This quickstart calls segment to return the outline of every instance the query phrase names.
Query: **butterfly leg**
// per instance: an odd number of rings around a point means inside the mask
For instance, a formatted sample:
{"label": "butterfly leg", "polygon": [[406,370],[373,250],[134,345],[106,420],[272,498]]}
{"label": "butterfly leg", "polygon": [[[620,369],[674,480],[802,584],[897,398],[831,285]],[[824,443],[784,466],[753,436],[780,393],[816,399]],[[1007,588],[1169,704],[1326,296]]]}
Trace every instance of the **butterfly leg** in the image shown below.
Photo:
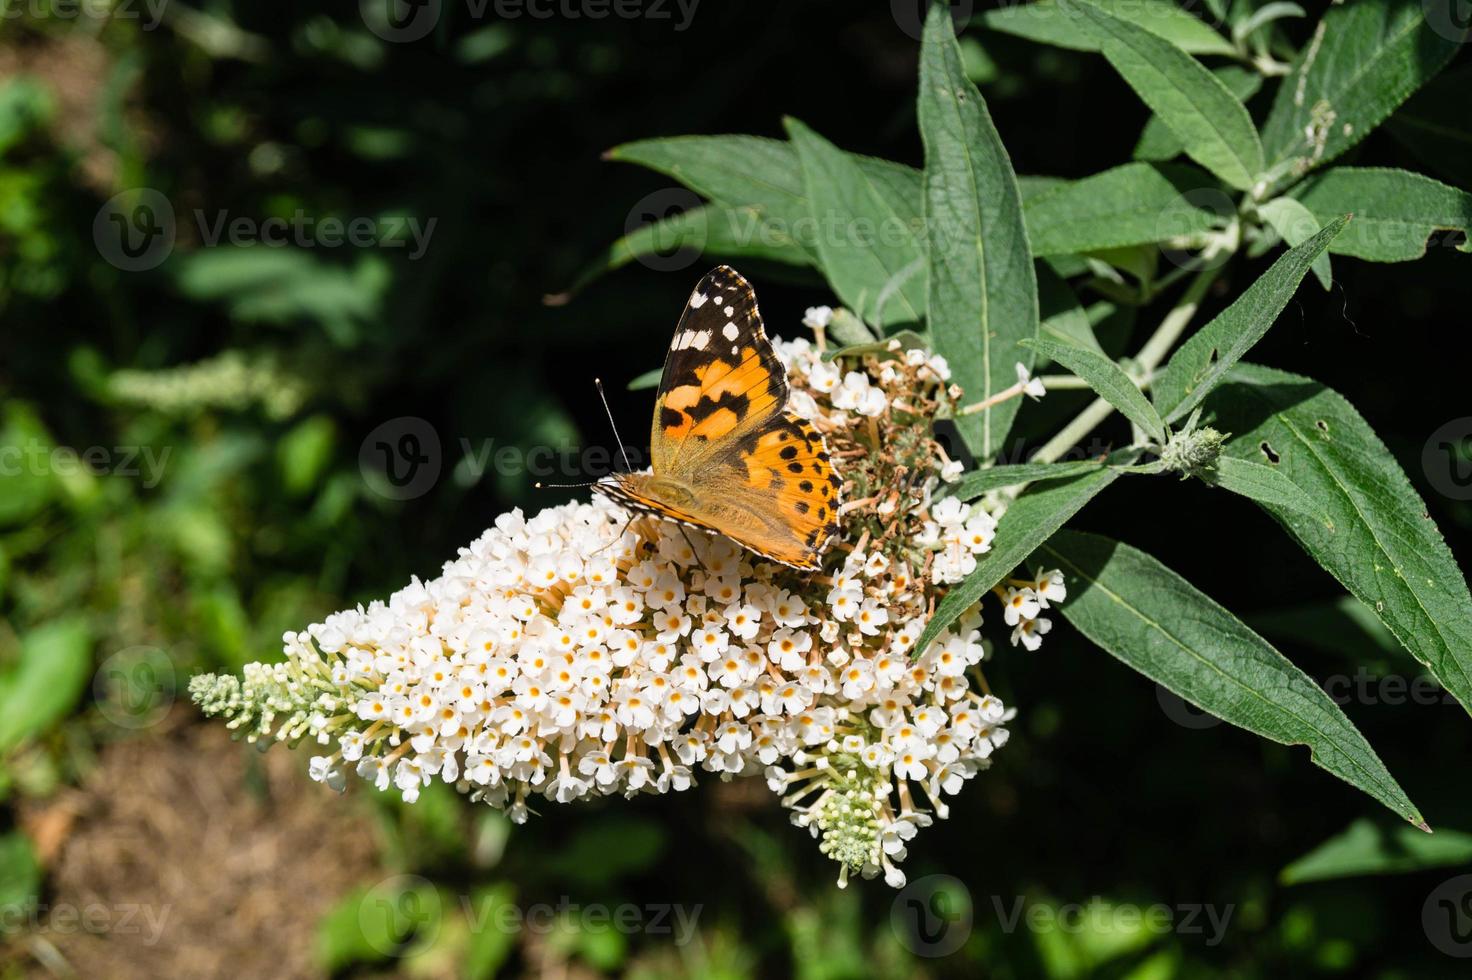
{"label": "butterfly leg", "polygon": [[697,563],[702,570],[708,573],[709,569],[705,565],[700,556],[699,551],[687,533],[685,527],[678,522],[672,522],[689,545]]}

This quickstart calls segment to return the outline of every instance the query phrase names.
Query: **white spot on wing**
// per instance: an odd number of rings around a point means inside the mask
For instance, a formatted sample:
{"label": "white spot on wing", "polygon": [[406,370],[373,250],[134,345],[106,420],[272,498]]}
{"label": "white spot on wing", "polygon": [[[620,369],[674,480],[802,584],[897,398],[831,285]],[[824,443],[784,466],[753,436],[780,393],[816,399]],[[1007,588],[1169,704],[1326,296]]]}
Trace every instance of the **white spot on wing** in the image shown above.
{"label": "white spot on wing", "polygon": [[733,320],[728,322],[723,329],[722,334],[727,340],[735,341],[739,335],[739,330]]}
{"label": "white spot on wing", "polygon": [[710,339],[710,331],[686,330],[676,337],[673,348],[677,350],[691,348],[702,350],[706,347]]}
{"label": "white spot on wing", "polygon": [[706,295],[702,294],[697,291],[692,293],[689,302],[690,308],[699,308],[707,302],[708,298]]}
{"label": "white spot on wing", "polygon": [[734,306],[725,306],[725,313],[728,317],[732,317],[734,314]]}

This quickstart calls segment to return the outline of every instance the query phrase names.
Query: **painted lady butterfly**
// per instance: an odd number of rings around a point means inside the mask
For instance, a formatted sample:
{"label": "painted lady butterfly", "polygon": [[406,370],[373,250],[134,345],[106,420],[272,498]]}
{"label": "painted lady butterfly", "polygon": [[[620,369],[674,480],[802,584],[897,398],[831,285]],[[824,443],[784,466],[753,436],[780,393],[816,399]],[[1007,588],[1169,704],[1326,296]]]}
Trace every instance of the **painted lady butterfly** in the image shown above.
{"label": "painted lady butterfly", "polygon": [[666,359],[656,401],[651,438],[651,470],[613,474],[595,484],[595,490],[632,509],[725,535],[759,555],[800,569],[817,570],[822,555],[837,530],[841,480],[834,472],[824,439],[810,423],[786,410],[789,390],[785,371],[765,333],[753,289],[744,277],[725,265],[703,276],[688,300]]}

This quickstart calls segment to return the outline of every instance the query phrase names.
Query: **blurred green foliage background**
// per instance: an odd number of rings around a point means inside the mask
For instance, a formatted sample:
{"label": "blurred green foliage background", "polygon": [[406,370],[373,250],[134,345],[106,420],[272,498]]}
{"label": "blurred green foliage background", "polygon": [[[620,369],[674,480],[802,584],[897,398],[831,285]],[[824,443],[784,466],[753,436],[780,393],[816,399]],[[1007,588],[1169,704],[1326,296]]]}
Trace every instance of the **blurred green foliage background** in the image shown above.
{"label": "blurred green foliage background", "polygon": [[[54,909],[67,899],[52,871],[75,833],[107,816],[91,780],[121,740],[147,740],[165,758],[198,722],[174,700],[187,678],[277,656],[280,634],[429,574],[508,507],[563,500],[533,487],[522,461],[532,446],[569,451],[552,479],[591,480],[605,469],[610,441],[589,380],[608,378],[625,432],[641,433],[649,398],[621,383],[658,364],[681,299],[702,270],[634,265],[569,295],[568,290],[641,210],[665,207],[659,177],[599,160],[602,150],[635,137],[718,131],[780,135],[784,113],[804,117],[844,147],[915,163],[915,42],[889,4],[644,4],[639,17],[498,16],[494,7],[448,3],[428,34],[395,43],[382,10],[310,0],[289,5],[4,3],[0,20],[0,905]],[[1462,962],[1437,949],[1426,914],[1431,893],[1471,859],[1468,781],[1456,765],[1472,748],[1468,718],[1436,695],[1422,705],[1366,677],[1346,707],[1445,839],[1428,859],[1400,833],[1357,826],[1346,847],[1384,871],[1397,854],[1409,870],[1284,883],[1279,872],[1375,808],[1295,753],[1181,715],[1137,677],[1061,629],[1037,656],[1001,651],[989,678],[1020,711],[1013,743],[913,850],[911,879],[947,873],[918,893],[943,922],[965,913],[972,923],[945,957],[904,927],[915,893],[902,900],[874,882],[839,891],[807,835],[789,826],[761,786],[706,785],[680,799],[635,800],[548,811],[525,827],[431,791],[414,808],[308,788],[300,807],[344,809],[373,846],[340,895],[309,910],[311,970],[345,976],[1457,976]],[[1335,260],[1340,285],[1304,290],[1256,357],[1306,372],[1348,395],[1400,456],[1459,554],[1467,555],[1472,509],[1436,493],[1423,477],[1420,450],[1434,428],[1467,412],[1465,364],[1444,355],[1464,327],[1472,279],[1459,252],[1435,247],[1423,262],[1398,267]],[[1309,674],[1352,676],[1361,663],[1404,680],[1410,661],[1371,629],[1321,627],[1338,589],[1246,504],[1153,484],[1087,512],[1084,523],[1147,548],[1265,629]],[[1080,176],[1127,159],[1146,113],[1099,60],[971,29],[967,53],[1019,173]],[[680,904],[699,916],[690,941],[669,934],[565,926],[532,935],[477,928],[471,912],[508,903]],[[438,471],[423,492],[399,500],[371,477],[369,435],[408,416],[427,421],[439,440]],[[32,913],[6,914],[7,976],[55,974],[67,962],[69,934]],[[127,231],[108,219],[108,201],[151,188],[172,215],[173,244],[143,257],[117,251]],[[761,291],[770,328],[794,335],[804,306],[831,301],[817,280],[758,265],[746,269]],[[208,929],[129,947],[115,963],[148,971],[217,940]],[[309,228],[285,246],[209,241],[220,220]],[[425,230],[422,254],[413,245],[330,243],[322,222],[365,219],[375,238]],[[1363,162],[1423,164],[1395,141],[1393,124],[1355,155]],[[1172,909],[1173,929],[1099,909]],[[1466,189],[1465,159],[1428,165]]]}

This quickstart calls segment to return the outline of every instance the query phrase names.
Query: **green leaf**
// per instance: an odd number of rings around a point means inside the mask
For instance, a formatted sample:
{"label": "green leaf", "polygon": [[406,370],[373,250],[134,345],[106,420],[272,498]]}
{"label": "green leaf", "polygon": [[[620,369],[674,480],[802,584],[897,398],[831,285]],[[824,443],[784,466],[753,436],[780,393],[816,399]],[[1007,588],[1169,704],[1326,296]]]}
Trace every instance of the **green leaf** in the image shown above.
{"label": "green leaf", "polygon": [[0,937],[5,936],[10,929],[27,921],[31,908],[38,901],[41,882],[41,871],[29,838],[21,832],[13,831],[0,836]]}
{"label": "green leaf", "polygon": [[1298,643],[1313,649],[1362,663],[1373,659],[1369,654],[1400,654],[1401,648],[1394,636],[1368,607],[1352,596],[1344,595],[1331,600],[1302,603],[1249,616],[1248,623],[1265,634]]}
{"label": "green leaf", "polygon": [[1427,834],[1403,825],[1384,827],[1364,817],[1282,869],[1278,881],[1287,885],[1368,875],[1398,874],[1433,868],[1457,866],[1472,863],[1472,834],[1442,829],[1433,834]]}
{"label": "green leaf", "polygon": [[1034,256],[1064,255],[1161,241],[1182,235],[1210,230],[1219,219],[1215,212],[1192,203],[1185,195],[1188,191],[1213,184],[1207,176],[1192,168],[1178,167],[1161,168],[1147,163],[1129,163],[1069,184],[1029,200],[1024,211]]}
{"label": "green leaf", "polygon": [[[697,193],[729,209],[745,209],[760,218],[759,232],[794,239],[799,220],[809,213],[800,166],[792,147],[781,141],[750,136],[722,135],[718,136],[685,136],[637,141],[615,147],[604,155],[608,159],[639,164],[671,177]],[[809,243],[800,243],[804,250],[815,255]]]}
{"label": "green leaf", "polygon": [[1081,12],[1079,27],[1098,38],[1101,52],[1148,106],[1182,142],[1185,153],[1234,188],[1249,189],[1263,169],[1263,151],[1255,128],[1243,103],[1215,76],[1183,50],[1149,31],[1112,15],[1087,0],[1059,0],[1066,10]]}
{"label": "green leaf", "polygon": [[19,662],[0,688],[0,753],[8,752],[22,742],[43,732],[68,714],[87,686],[91,671],[91,635],[84,619],[77,615],[47,622],[29,631],[21,638]]}
{"label": "green leaf", "polygon": [[298,497],[314,488],[330,463],[336,440],[336,427],[330,415],[318,414],[297,423],[280,438],[275,447],[277,464],[281,474],[283,486],[289,496]]}
{"label": "green leaf", "polygon": [[[1280,197],[1262,204],[1258,210],[1262,217],[1285,242],[1290,247],[1295,247],[1310,239],[1321,230],[1322,225],[1318,217],[1300,202],[1291,197]],[[1328,252],[1314,259],[1311,268],[1321,285],[1327,290],[1332,284],[1332,271]],[[1325,216],[1331,220],[1350,211],[1346,209]],[[1328,251],[1335,251],[1335,242],[1331,240]]]}
{"label": "green leaf", "polygon": [[1433,0],[1426,4],[1404,0],[1357,0],[1331,6],[1281,82],[1262,133],[1268,164],[1282,184],[1331,161],[1363,139],[1397,107],[1450,61],[1466,34],[1465,25],[1453,28],[1448,4],[1457,0]]}
{"label": "green leaf", "polygon": [[[1044,262],[1036,262],[1035,269],[1039,296],[1040,332],[1059,341],[1094,351],[1102,355],[1103,351],[1095,335],[1089,317],[1066,282]],[[1035,369],[1044,366],[1042,361],[1036,361]]]}
{"label": "green leaf", "polygon": [[965,501],[973,500],[987,492],[999,488],[1066,478],[1101,469],[1105,463],[1095,460],[1080,460],[1067,462],[1000,465],[970,472],[961,476],[956,483],[942,490],[946,496],[953,496]]}
{"label": "green leaf", "polygon": [[1232,492],[1264,504],[1272,504],[1322,521],[1327,525],[1331,524],[1308,494],[1279,469],[1270,464],[1228,456],[1219,458],[1210,482]]}
{"label": "green leaf", "polygon": [[1425,255],[1428,238],[1437,230],[1453,230],[1463,233],[1462,252],[1472,247],[1465,235],[1472,231],[1472,194],[1416,173],[1396,169],[1335,167],[1310,180],[1294,194],[1309,211],[1323,221],[1329,215],[1353,212],[1354,219],[1344,233],[1330,244],[1330,251],[1371,261],[1393,262],[1417,259]]}
{"label": "green leaf", "polygon": [[796,119],[786,119],[785,126],[802,168],[804,189],[816,234],[814,244],[822,270],[840,299],[866,322],[882,327],[897,323],[918,323],[923,317],[925,298],[924,256],[912,210],[891,198],[892,185],[873,182],[854,157],[829,142]]}
{"label": "green leaf", "polygon": [[1365,792],[1413,824],[1422,825],[1424,820],[1362,735],[1318,685],[1245,624],[1158,560],[1132,547],[1100,536],[1065,530],[1039,549],[1038,561],[1058,567],[1068,579],[1070,596],[1061,606],[1062,615],[1086,637],[1129,666],[1189,702],[1233,724],[1280,744],[1308,746],[1314,763]]}
{"label": "green leaf", "polygon": [[1092,389],[1138,426],[1157,443],[1164,443],[1166,436],[1165,425],[1154,407],[1127,373],[1112,360],[1097,352],[1044,337],[1040,337],[1025,343],[1070,370],[1089,384]]}
{"label": "green leaf", "polygon": [[24,524],[40,513],[57,494],[58,488],[53,469],[46,463],[54,449],[50,437],[32,407],[17,401],[7,400],[0,409],[0,459],[16,461],[20,464],[7,466],[0,488],[0,527]]}
{"label": "green leaf", "polygon": [[659,367],[644,372],[629,381],[626,386],[626,390],[633,391],[651,389],[656,387],[659,383],[663,373],[663,367]]}
{"label": "green leaf", "polygon": [[1451,182],[1465,189],[1472,189],[1472,118],[1467,111],[1467,93],[1472,90],[1472,62],[1442,73],[1427,84],[1395,112],[1385,124],[1390,133],[1429,167]]}
{"label": "green leaf", "polygon": [[518,936],[517,930],[499,927],[499,908],[514,905],[515,889],[509,882],[499,882],[492,886],[477,889],[469,897],[468,915],[473,917],[470,942],[465,954],[463,973],[465,980],[491,980],[514,950]]}
{"label": "green leaf", "polygon": [[[1147,122],[1132,154],[1134,159],[1145,161],[1166,161],[1183,153],[1182,142],[1158,116],[1152,115]],[[1245,103],[1261,89],[1263,77],[1256,72],[1234,65],[1228,65],[1212,69],[1212,74],[1220,80],[1236,98]]]}
{"label": "green leaf", "polygon": [[[1233,55],[1234,50],[1230,42],[1206,24],[1170,0],[1098,0],[1098,6],[1112,14],[1169,41],[1182,50],[1196,54]],[[1086,31],[1079,31],[1076,17],[1053,0],[1041,0],[1035,3],[1004,6],[983,13],[982,24],[991,29],[1036,41],[1077,51],[1099,51],[1099,38]]]}
{"label": "green leaf", "polygon": [[[1015,363],[1031,366],[1032,354],[1017,343],[1038,334],[1037,288],[1014,171],[979,92],[965,76],[949,16],[942,7],[932,8],[927,19],[922,44],[917,112],[925,151],[924,212],[928,251],[927,320],[935,349],[946,358],[969,403],[981,402],[1016,382]],[[1001,445],[1019,406],[1017,398],[956,421],[959,430],[973,452],[988,460]]]}
{"label": "green leaf", "polygon": [[829,349],[822,354],[822,361],[831,361],[840,357],[857,357],[872,355],[881,360],[902,359],[904,351],[915,349],[929,350],[927,339],[911,330],[900,330],[883,339],[872,339]]}
{"label": "green leaf", "polygon": [[1225,376],[1227,371],[1268,331],[1290,299],[1313,262],[1346,224],[1347,217],[1340,216],[1306,242],[1287,251],[1225,310],[1195,334],[1176,351],[1152,386],[1155,405],[1167,422],[1172,423],[1190,413]]}
{"label": "green leaf", "polygon": [[1406,649],[1472,712],[1472,599],[1461,571],[1423,503],[1394,458],[1353,406],[1331,389],[1302,376],[1245,363],[1238,366],[1205,409],[1215,413],[1219,427],[1234,434],[1224,453],[1240,458],[1271,461],[1318,504],[1333,526],[1270,503],[1263,505],[1304,550],[1372,610]]}
{"label": "green leaf", "polygon": [[603,275],[649,255],[667,256],[687,249],[694,253],[727,259],[753,258],[790,265],[807,266],[814,264],[814,258],[782,226],[762,221],[759,211],[749,206],[732,208],[709,204],[679,212],[642,226],[616,240],[602,255],[583,270],[568,290],[568,294],[575,294]]}
{"label": "green leaf", "polygon": [[1120,471],[1106,468],[1028,491],[1014,501],[999,521],[991,549],[979,558],[977,566],[965,580],[952,586],[935,610],[915,646],[913,656],[918,658],[936,637],[1013,570],[1097,494],[1120,477]]}
{"label": "green leaf", "polygon": [[[671,177],[734,215],[731,233],[720,233],[755,247],[757,243],[791,243],[816,260],[819,229],[813,227],[812,209],[805,190],[802,167],[794,147],[786,142],[751,136],[725,135],[721,136],[686,136],[646,140],[620,145],[604,154],[609,159],[639,164]],[[898,226],[916,232],[921,226],[921,173],[913,167],[858,154],[845,154],[863,173],[867,181],[899,219]]]}
{"label": "green leaf", "polygon": [[1279,0],[1265,4],[1253,11],[1233,26],[1231,32],[1234,43],[1244,47],[1257,31],[1274,21],[1286,18],[1300,18],[1306,16],[1306,12],[1299,4]]}

